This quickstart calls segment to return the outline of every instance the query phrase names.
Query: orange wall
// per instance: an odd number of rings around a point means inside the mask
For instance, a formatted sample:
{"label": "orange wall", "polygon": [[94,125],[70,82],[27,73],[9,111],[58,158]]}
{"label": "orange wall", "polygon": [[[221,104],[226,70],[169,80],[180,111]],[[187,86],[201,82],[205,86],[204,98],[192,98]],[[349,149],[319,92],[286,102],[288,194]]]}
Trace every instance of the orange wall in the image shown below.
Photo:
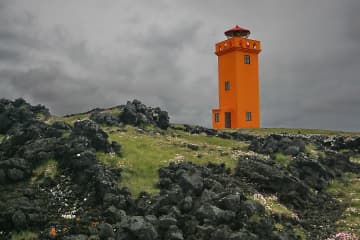
{"label": "orange wall", "polygon": [[[219,109],[213,109],[213,128],[225,128],[225,112],[231,112],[231,128],[256,128],[260,127],[260,109],[259,88],[258,55],[260,51],[260,42],[255,40],[247,39],[238,37],[234,37],[216,44],[216,53],[218,56],[218,73],[219,105]],[[220,120],[217,124],[214,120],[214,112],[220,112]],[[250,55],[250,64],[244,64],[244,55]],[[246,121],[246,112],[251,112],[252,117],[252,121]],[[225,91],[225,81],[230,81],[230,91]]]}

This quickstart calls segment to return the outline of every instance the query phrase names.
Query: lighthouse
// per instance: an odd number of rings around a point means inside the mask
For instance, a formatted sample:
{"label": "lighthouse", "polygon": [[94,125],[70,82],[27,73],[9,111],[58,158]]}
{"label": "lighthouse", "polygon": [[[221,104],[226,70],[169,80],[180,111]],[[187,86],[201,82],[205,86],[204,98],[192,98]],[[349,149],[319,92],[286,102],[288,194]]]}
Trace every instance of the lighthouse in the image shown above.
{"label": "lighthouse", "polygon": [[219,109],[212,109],[212,124],[214,129],[235,128],[260,128],[260,107],[259,84],[259,77],[258,56],[261,50],[260,41],[247,38],[251,35],[249,30],[236,25],[235,27],[225,31],[226,40],[216,43],[215,48],[215,53],[218,57],[218,91]]}

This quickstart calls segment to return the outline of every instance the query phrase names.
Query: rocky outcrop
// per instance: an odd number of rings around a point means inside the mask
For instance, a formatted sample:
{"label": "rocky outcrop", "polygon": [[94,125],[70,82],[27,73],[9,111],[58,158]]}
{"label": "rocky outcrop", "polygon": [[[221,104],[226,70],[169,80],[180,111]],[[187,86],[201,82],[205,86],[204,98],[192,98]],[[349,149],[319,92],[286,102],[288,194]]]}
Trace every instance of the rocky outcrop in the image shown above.
{"label": "rocky outcrop", "polygon": [[249,150],[263,154],[273,154],[277,152],[293,156],[295,156],[302,152],[304,152],[305,148],[305,141],[303,138],[299,137],[295,137],[279,135],[271,134],[273,135],[268,136],[264,138],[254,139],[249,147]]}
{"label": "rocky outcrop", "polygon": [[6,134],[9,129],[16,125],[23,124],[25,125],[34,122],[39,115],[42,115],[46,117],[50,116],[48,109],[41,105],[33,106],[27,103],[24,99],[20,98],[13,101],[8,100],[4,99],[0,99],[0,134]]}
{"label": "rocky outcrop", "polygon": [[123,108],[119,118],[120,121],[126,124],[131,124],[136,126],[140,126],[144,124],[153,124],[157,126],[162,129],[167,129],[169,126],[169,117],[167,112],[163,111],[159,108],[154,108],[148,107],[137,100],[133,100],[131,103],[129,100]]}
{"label": "rocky outcrop", "polygon": [[100,124],[111,125],[117,125],[128,124],[136,126],[154,125],[162,129],[166,129],[170,126],[168,112],[164,111],[157,107],[156,108],[148,107],[144,104],[138,100],[128,101],[125,105],[121,105],[109,110],[117,110],[119,113],[115,115],[110,112],[112,111],[103,111],[103,109],[98,109],[91,112],[90,119]]}
{"label": "rocky outcrop", "polygon": [[230,132],[226,132],[218,130],[207,128],[200,126],[196,126],[184,124],[184,128],[180,128],[173,126],[173,128],[181,130],[183,130],[192,134],[205,134],[209,136],[215,136],[226,139],[232,139],[242,141],[251,141],[256,139],[256,137],[252,135],[248,134],[241,133],[237,131]]}

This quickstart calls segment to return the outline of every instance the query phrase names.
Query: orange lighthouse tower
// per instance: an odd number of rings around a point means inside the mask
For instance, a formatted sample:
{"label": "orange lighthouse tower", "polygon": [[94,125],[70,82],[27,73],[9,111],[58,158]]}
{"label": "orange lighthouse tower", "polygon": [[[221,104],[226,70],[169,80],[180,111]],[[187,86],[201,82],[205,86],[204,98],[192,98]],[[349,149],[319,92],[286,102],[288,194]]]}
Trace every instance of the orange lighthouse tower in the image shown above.
{"label": "orange lighthouse tower", "polygon": [[218,57],[218,81],[219,109],[212,109],[212,120],[213,128],[217,129],[230,128],[260,128],[260,111],[259,80],[258,55],[261,50],[260,41],[249,39],[250,31],[236,25],[234,28],[230,29],[225,32],[226,40],[216,43],[215,48],[215,53]]}

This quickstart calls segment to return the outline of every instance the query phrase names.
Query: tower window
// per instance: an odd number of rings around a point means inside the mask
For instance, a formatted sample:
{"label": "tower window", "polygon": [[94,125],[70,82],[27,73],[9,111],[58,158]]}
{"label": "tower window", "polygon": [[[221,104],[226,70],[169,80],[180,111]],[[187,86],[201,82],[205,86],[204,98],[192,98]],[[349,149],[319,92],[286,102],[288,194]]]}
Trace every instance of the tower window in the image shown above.
{"label": "tower window", "polygon": [[244,63],[246,64],[250,64],[250,55],[244,55]]}
{"label": "tower window", "polygon": [[246,121],[251,121],[252,119],[252,117],[251,112],[246,112],[246,116],[245,117]]}
{"label": "tower window", "polygon": [[229,81],[225,81],[225,91],[229,91],[230,89],[230,82]]}
{"label": "tower window", "polygon": [[220,120],[220,115],[217,111],[217,113],[215,113],[214,119],[215,117],[215,122],[219,122]]}

